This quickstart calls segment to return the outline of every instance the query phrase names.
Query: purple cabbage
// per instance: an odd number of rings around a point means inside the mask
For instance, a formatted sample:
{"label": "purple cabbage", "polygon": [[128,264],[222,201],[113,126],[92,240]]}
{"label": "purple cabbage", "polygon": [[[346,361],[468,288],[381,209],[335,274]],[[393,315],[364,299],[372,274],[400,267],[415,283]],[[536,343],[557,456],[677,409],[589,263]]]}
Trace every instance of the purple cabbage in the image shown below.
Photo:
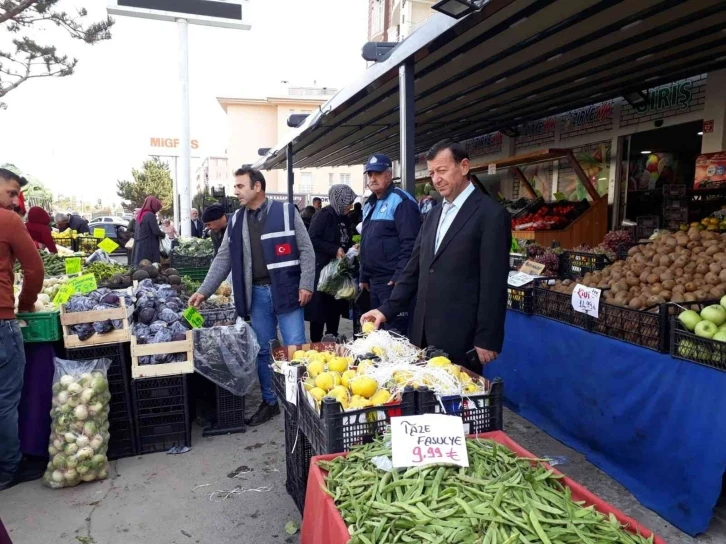
{"label": "purple cabbage", "polygon": [[95,332],[99,334],[107,333],[113,330],[113,326],[110,320],[106,320],[100,321],[93,322],[92,327]]}
{"label": "purple cabbage", "polygon": [[167,323],[172,323],[179,320],[179,315],[169,308],[165,308],[158,313],[158,318]]}
{"label": "purple cabbage", "polygon": [[93,336],[95,332],[94,327],[90,324],[79,324],[70,326],[70,331],[78,336],[79,340],[84,341],[88,339]]}
{"label": "purple cabbage", "polygon": [[118,307],[120,304],[120,300],[118,295],[112,292],[106,294],[101,297],[99,302],[113,307]]}
{"label": "purple cabbage", "polygon": [[173,337],[172,332],[167,328],[163,328],[158,331],[150,341],[149,343],[154,344],[160,343],[171,342]]}
{"label": "purple cabbage", "polygon": [[174,334],[180,334],[185,335],[189,328],[185,326],[185,323],[181,320],[179,320],[174,322],[169,326],[169,330]]}
{"label": "purple cabbage", "polygon": [[165,329],[166,329],[167,325],[165,322],[161,321],[154,321],[149,327],[149,331],[151,335],[153,335],[157,334],[160,330]]}

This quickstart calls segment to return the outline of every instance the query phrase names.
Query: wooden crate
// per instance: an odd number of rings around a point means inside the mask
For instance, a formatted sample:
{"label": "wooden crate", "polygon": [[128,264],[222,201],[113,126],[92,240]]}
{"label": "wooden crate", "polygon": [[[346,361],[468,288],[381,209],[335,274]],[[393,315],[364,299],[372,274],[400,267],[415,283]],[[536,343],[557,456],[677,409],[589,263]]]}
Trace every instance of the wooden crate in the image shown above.
{"label": "wooden crate", "polygon": [[[133,307],[126,307],[124,299],[120,297],[120,307],[105,310],[67,313],[65,309],[65,304],[61,305],[60,312],[60,319],[63,330],[64,344],[68,349],[98,345],[123,343],[130,341],[130,319],[133,312]],[[115,330],[102,334],[95,334],[85,341],[80,340],[76,334],[71,333],[69,326],[86,323],[105,320],[122,320],[123,328],[119,330]]]}
{"label": "wooden crate", "polygon": [[[182,341],[160,343],[156,344],[137,344],[135,336],[131,335],[130,340],[131,344],[132,368],[132,379],[159,377],[180,375],[194,372],[193,354],[194,354],[193,331],[187,331],[186,336],[186,340]],[[155,355],[166,353],[186,353],[186,361],[161,364],[149,365],[139,365],[139,357]]]}

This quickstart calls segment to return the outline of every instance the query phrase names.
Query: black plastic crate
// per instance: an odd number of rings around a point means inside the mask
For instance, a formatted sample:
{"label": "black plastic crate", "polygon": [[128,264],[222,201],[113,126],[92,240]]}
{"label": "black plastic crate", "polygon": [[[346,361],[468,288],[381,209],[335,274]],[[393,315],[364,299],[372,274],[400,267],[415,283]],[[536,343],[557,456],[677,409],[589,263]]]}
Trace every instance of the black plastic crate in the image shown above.
{"label": "black plastic crate", "polygon": [[187,414],[189,406],[186,375],[154,378],[138,379],[132,383],[134,413],[138,419],[153,416]]}
{"label": "black plastic crate", "polygon": [[672,357],[693,362],[719,370],[726,371],[726,343],[700,337],[686,330],[677,318],[673,318],[671,324],[671,336],[670,353]]}
{"label": "black plastic crate", "polygon": [[[286,396],[285,375],[272,369],[273,379],[273,389],[278,398],[279,403],[285,412],[297,417],[298,408],[296,404],[291,403],[286,401]],[[301,365],[297,368],[298,372],[298,381],[302,378],[306,370],[304,366]]]}
{"label": "black plastic crate", "polygon": [[483,394],[473,394],[462,397],[457,395],[438,397],[433,391],[424,386],[417,389],[416,394],[417,407],[416,414],[434,413],[452,415],[461,417],[465,426],[468,426],[466,434],[475,434],[503,430],[503,382],[499,377],[491,382],[490,392]]}
{"label": "black plastic crate", "polygon": [[594,253],[585,252],[565,251],[560,257],[560,274],[567,277],[580,277],[589,272],[593,272],[601,270],[611,263],[610,259],[606,255]]}
{"label": "black plastic crate", "polygon": [[285,449],[286,471],[286,490],[292,498],[301,514],[303,513],[311,459],[314,454],[310,443],[298,426],[299,421],[297,416],[285,413]]}
{"label": "black plastic crate", "polygon": [[334,399],[324,398],[321,404],[321,414],[317,413],[302,390],[298,398],[298,411],[301,429],[310,442],[314,453],[318,455],[348,451],[355,445],[371,442],[373,438],[385,432],[391,417],[416,415],[415,392],[409,386],[402,394],[401,403],[366,408],[348,411],[343,411],[341,404]]}
{"label": "black plastic crate", "polygon": [[637,310],[625,307],[608,304],[601,301],[598,318],[592,320],[592,332],[644,347],[662,353],[669,353],[671,339],[670,330],[671,318],[681,312],[684,308],[699,311],[703,308],[719,301],[706,301],[694,303],[681,303],[677,305],[669,303],[664,303],[647,310]]}
{"label": "black plastic crate", "polygon": [[627,243],[623,243],[619,245],[617,252],[617,260],[626,260],[628,256],[628,251],[633,247],[637,245],[647,245],[647,243],[637,242],[631,242]]}
{"label": "black plastic crate", "polygon": [[173,251],[170,258],[170,266],[175,269],[184,268],[209,268],[215,256],[192,256],[180,255]]}
{"label": "black plastic crate", "polygon": [[236,395],[217,385],[216,388],[216,424],[206,427],[203,431],[203,437],[227,434],[237,433],[246,431],[245,420],[245,397]]}
{"label": "black plastic crate", "polygon": [[546,284],[547,280],[542,280],[535,283],[533,298],[534,303],[533,308],[534,315],[537,315],[565,323],[586,330],[590,330],[592,326],[592,317],[580,312],[576,312],[572,307],[571,300],[571,294],[558,292],[548,288]]}
{"label": "black plastic crate", "polygon": [[109,430],[110,436],[107,457],[112,460],[138,455],[138,450],[136,440],[136,435],[133,425],[133,421],[129,419],[115,419],[111,413],[109,416]]}
{"label": "black plastic crate", "polygon": [[191,447],[191,424],[188,411],[183,414],[150,416],[142,418],[136,417],[136,434],[139,452],[140,454],[164,452],[175,446],[186,446]]}
{"label": "black plastic crate", "polygon": [[527,314],[533,314],[533,287],[518,287],[508,286],[508,293],[507,308]]}
{"label": "black plastic crate", "polygon": [[233,323],[236,321],[237,315],[236,309],[234,305],[224,306],[226,307],[203,309],[198,312],[204,317],[204,328],[214,327],[216,323],[222,322],[229,323],[229,322]]}

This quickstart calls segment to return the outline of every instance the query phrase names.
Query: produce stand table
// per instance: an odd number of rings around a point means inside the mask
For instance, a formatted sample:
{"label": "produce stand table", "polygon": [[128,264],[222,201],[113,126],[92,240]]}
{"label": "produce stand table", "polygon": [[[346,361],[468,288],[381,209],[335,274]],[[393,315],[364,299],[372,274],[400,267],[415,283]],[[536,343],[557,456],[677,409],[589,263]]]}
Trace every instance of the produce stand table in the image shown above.
{"label": "produce stand table", "polygon": [[620,341],[597,335],[551,320],[510,311],[506,318],[505,343],[501,357],[485,367],[485,377],[501,377],[507,385],[506,402],[509,407],[558,440],[584,454],[588,460],[626,487],[643,504],[691,536],[706,530],[720,494],[726,461],[726,394],[726,372],[678,359]]}
{"label": "produce stand table", "polygon": [[[300,544],[346,544],[350,539],[347,527],[340,515],[332,498],[323,491],[324,479],[323,471],[315,464],[319,460],[330,460],[342,454],[333,454],[313,458],[311,462],[305,503],[306,505],[301,530]],[[621,523],[626,524],[636,529],[645,536],[649,536],[651,531],[643,527],[635,520],[627,516],[566,476],[561,480],[561,484],[571,487],[573,500],[585,500],[588,505],[595,505],[596,509],[605,514],[613,513]],[[502,431],[495,431],[476,435],[480,438],[490,439],[504,445],[521,457],[537,457],[520,446]],[[665,544],[664,540],[656,535],[654,539],[654,544]]]}

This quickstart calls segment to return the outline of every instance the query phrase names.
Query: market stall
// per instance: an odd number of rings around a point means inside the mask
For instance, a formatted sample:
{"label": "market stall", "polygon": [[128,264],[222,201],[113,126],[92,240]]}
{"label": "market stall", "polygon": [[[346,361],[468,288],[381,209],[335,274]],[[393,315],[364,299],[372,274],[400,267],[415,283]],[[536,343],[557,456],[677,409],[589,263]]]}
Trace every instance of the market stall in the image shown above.
{"label": "market stall", "polygon": [[631,491],[639,501],[687,533],[694,534],[705,531],[720,493],[723,473],[726,468],[726,433],[721,416],[726,408],[726,373],[591,333],[549,319],[508,311],[504,348],[500,357],[485,368],[485,376],[502,376],[507,384],[506,398],[508,406],[557,439],[585,454],[589,460]]}

